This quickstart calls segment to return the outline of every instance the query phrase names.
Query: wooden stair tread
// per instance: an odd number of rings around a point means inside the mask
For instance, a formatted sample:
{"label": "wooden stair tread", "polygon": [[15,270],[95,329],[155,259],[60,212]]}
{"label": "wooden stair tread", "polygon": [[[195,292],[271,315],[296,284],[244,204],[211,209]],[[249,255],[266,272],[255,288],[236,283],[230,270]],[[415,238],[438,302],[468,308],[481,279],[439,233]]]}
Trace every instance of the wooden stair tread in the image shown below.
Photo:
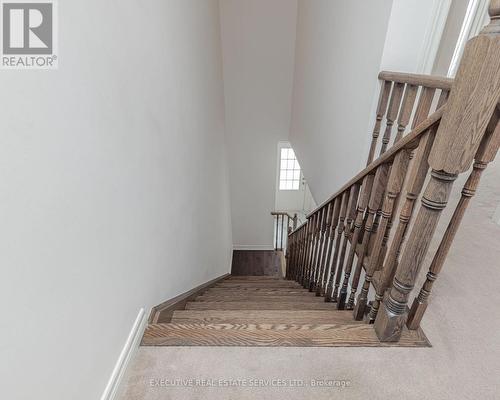
{"label": "wooden stair tread", "polygon": [[147,328],[142,341],[142,346],[289,346],[312,347],[334,347],[341,346],[364,347],[392,346],[403,347],[429,346],[429,343],[421,330],[411,331],[405,329],[399,342],[395,343],[383,343],[379,341],[372,326],[367,324],[228,324],[188,324],[171,323],[151,325]]}
{"label": "wooden stair tread", "polygon": [[215,296],[274,296],[303,297],[320,297],[311,292],[306,291],[308,290],[299,291],[275,290],[271,289],[265,290],[257,290],[249,291],[226,289],[228,290],[208,290],[201,294],[204,296],[208,295]]}
{"label": "wooden stair tread", "polygon": [[352,311],[340,311],[336,310],[332,311],[322,310],[198,310],[178,310],[173,313],[172,323],[200,323],[200,324],[225,322],[237,324],[251,323],[256,324],[265,323],[288,324],[306,324],[310,323],[315,324],[350,323],[364,323],[362,322],[353,321],[352,315]]}
{"label": "wooden stair tread", "polygon": [[323,297],[310,296],[278,295],[270,295],[266,296],[262,295],[203,295],[197,297],[194,301],[212,301],[214,302],[227,301],[231,302],[236,301],[261,302],[282,302],[284,301],[293,302],[320,303],[325,301]]}
{"label": "wooden stair tread", "polygon": [[284,280],[283,278],[275,276],[244,276],[232,275],[225,279],[227,281],[239,280],[254,281],[263,281],[280,280]]}
{"label": "wooden stair tread", "polygon": [[235,282],[226,280],[216,284],[214,287],[235,288],[293,288],[302,289],[304,288],[297,283],[288,281],[259,281],[253,282],[245,281]]}
{"label": "wooden stair tread", "polygon": [[275,303],[263,302],[237,301],[217,302],[208,301],[202,302],[204,301],[196,302],[187,302],[185,309],[190,310],[196,309],[201,310],[312,310],[316,309],[319,310],[334,310],[335,304],[323,302],[273,302]]}
{"label": "wooden stair tread", "polygon": [[290,294],[296,296],[314,296],[314,293],[308,291],[302,288],[244,288],[212,287],[203,293],[217,293],[240,294],[265,294],[269,295],[276,294]]}

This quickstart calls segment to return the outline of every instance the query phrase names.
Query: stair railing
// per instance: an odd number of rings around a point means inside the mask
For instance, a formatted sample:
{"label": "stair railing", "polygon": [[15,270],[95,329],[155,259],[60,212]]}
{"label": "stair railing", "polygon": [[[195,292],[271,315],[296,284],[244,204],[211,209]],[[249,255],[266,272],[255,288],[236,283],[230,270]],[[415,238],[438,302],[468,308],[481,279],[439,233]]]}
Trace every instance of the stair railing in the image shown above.
{"label": "stair railing", "polygon": [[275,221],[274,246],[275,250],[279,250],[283,251],[286,247],[289,233],[297,228],[298,221],[298,217],[296,213],[292,216],[288,212],[280,211],[274,211],[270,213],[274,217]]}
{"label": "stair railing", "polygon": [[[290,233],[288,242],[287,277],[297,281],[329,302],[335,302],[338,309],[353,309],[353,319],[372,322],[380,341],[398,341],[405,325],[410,329],[417,329],[426,309],[432,286],[443,265],[466,208],[478,185],[481,173],[494,158],[500,146],[500,0],[490,2],[491,23],[475,38],[468,42],[455,81],[447,78],[389,72],[380,73],[381,89],[367,167],[307,216],[307,221]],[[459,174],[468,171],[474,160],[473,169],[462,191],[462,195],[427,274],[427,278],[408,312],[408,301],[418,276],[441,214],[447,204],[453,183]],[[368,298],[371,287],[376,297],[369,307]],[[390,233],[395,220],[398,224],[394,233]],[[364,278],[358,294],[358,287],[364,270]],[[378,141],[383,124],[385,134]],[[392,139],[395,122],[398,126]],[[416,202],[420,196],[420,208]]]}

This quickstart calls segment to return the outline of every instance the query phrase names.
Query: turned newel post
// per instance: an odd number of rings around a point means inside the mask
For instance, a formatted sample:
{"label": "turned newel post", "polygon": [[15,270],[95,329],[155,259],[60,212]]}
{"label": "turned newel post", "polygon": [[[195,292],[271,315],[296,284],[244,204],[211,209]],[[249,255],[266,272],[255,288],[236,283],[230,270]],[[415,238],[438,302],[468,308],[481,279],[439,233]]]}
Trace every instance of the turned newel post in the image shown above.
{"label": "turned newel post", "polygon": [[491,24],[476,37],[469,41],[464,51],[463,58],[458,72],[428,160],[432,173],[421,201],[422,205],[418,213],[391,287],[375,320],[375,331],[381,341],[397,341],[406,322],[408,298],[413,288],[442,211],[446,207],[453,183],[457,176],[469,169],[500,98],[500,0],[495,0],[490,3]]}

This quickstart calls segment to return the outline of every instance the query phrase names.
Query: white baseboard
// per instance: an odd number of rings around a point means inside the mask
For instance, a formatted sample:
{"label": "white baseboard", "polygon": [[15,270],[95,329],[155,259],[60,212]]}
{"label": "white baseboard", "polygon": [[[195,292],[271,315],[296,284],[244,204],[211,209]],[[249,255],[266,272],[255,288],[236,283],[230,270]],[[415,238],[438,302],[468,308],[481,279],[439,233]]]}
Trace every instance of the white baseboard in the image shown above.
{"label": "white baseboard", "polygon": [[141,308],[122,350],[101,398],[101,400],[114,400],[117,394],[121,382],[129,363],[139,346],[142,337],[147,324],[147,316],[143,307]]}
{"label": "white baseboard", "polygon": [[274,248],[273,246],[265,245],[233,245],[233,250],[274,250]]}

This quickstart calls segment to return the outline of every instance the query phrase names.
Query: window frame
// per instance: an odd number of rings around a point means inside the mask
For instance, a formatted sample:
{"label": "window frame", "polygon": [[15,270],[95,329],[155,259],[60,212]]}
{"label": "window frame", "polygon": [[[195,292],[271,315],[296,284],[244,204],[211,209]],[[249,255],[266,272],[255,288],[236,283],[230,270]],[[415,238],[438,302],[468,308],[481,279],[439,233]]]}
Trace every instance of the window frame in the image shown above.
{"label": "window frame", "polygon": [[288,145],[279,147],[279,164],[278,187],[278,191],[298,191],[300,190],[302,170],[292,147]]}

